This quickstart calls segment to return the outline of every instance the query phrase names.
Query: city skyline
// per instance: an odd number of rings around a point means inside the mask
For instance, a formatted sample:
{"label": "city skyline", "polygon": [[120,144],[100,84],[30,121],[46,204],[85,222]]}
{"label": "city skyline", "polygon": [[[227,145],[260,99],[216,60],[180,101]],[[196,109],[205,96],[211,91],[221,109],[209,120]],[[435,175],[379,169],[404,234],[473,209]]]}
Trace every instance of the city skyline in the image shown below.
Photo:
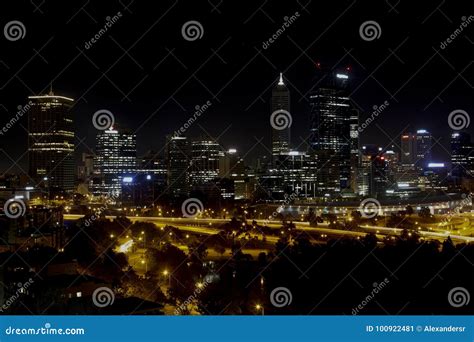
{"label": "city skyline", "polygon": [[[306,127],[311,120],[307,93],[318,81],[321,70],[334,67],[351,68],[354,93],[352,97],[361,112],[361,122],[370,116],[375,107],[387,101],[391,104],[362,134],[362,143],[388,144],[410,124],[407,130],[426,129],[441,141],[433,149],[437,160],[447,157],[450,135],[446,122],[448,114],[457,108],[472,112],[472,103],[466,93],[470,83],[467,73],[468,59],[458,52],[467,42],[463,36],[444,50],[439,47],[451,27],[455,28],[457,13],[462,13],[462,7],[449,9],[452,20],[444,22],[440,12],[426,10],[421,4],[410,9],[425,19],[420,28],[430,32],[429,39],[423,42],[424,50],[431,58],[425,67],[408,48],[420,40],[403,31],[398,33],[382,27],[382,38],[368,42],[360,38],[357,31],[360,25],[351,18],[344,18],[347,28],[337,26],[316,42],[298,41],[318,25],[309,20],[319,12],[310,2],[307,7],[296,4],[271,7],[275,13],[256,11],[257,20],[244,10],[235,10],[242,36],[219,34],[209,28],[201,40],[189,42],[184,39],[158,52],[155,60],[141,51],[123,53],[123,40],[129,27],[137,24],[134,15],[117,5],[122,15],[113,20],[113,26],[94,45],[86,44],[100,27],[100,14],[90,18],[80,8],[77,15],[68,17],[62,25],[69,34],[70,44],[61,44],[53,38],[28,65],[38,65],[39,69],[26,83],[5,74],[8,83],[1,91],[4,112],[13,115],[17,105],[24,105],[28,96],[46,93],[52,83],[57,92],[77,100],[74,107],[78,136],[78,154],[93,147],[95,138],[90,132],[90,118],[97,110],[105,108],[114,113],[118,123],[138,133],[139,155],[149,150],[161,150],[165,145],[165,136],[182,126],[193,113],[195,108],[211,100],[212,106],[187,133],[194,135],[208,134],[219,137],[222,145],[248,151],[252,161],[267,152],[254,137],[260,138],[266,147],[271,140],[266,119],[270,100],[269,92],[274,80],[282,71],[293,94],[292,111],[294,118],[292,140],[298,144],[307,137]],[[26,142],[22,137],[20,124],[0,137],[13,143],[4,145],[6,153],[20,155],[26,150]],[[4,55],[4,72],[15,67],[16,60],[9,56],[22,48],[22,41],[12,42],[5,41],[9,48]],[[386,15],[393,19],[406,15],[402,10],[396,11],[383,3],[372,8],[375,18]],[[46,17],[59,22],[62,16],[52,16],[54,12],[67,13],[61,8],[50,8],[42,14],[38,11],[30,18],[33,26]],[[348,1],[345,5],[326,5],[325,13],[345,15],[344,8],[359,13],[359,6]],[[278,29],[279,20],[286,23],[283,17],[289,18],[287,33],[271,44],[266,40]],[[206,16],[208,25],[222,25],[220,14],[208,4],[197,11],[211,11],[211,17]],[[123,75],[114,71],[116,67],[99,52],[112,48],[117,55]],[[222,73],[222,77],[206,72],[192,75],[209,56],[209,66]],[[115,80],[136,71],[142,75],[129,87]],[[250,63],[240,73],[237,67],[224,72],[235,58]],[[160,24],[179,35],[181,26],[170,20]],[[143,39],[148,43],[158,33],[152,25]],[[112,9],[98,5],[96,11],[116,18]],[[114,77],[96,74],[97,68],[110,69]],[[169,2],[170,17],[180,20],[173,3]],[[90,35],[79,31],[78,24],[88,24]],[[265,30],[254,31],[256,21],[265,23]],[[251,38],[254,32],[261,32],[261,41]],[[396,89],[404,100],[391,97]],[[459,67],[457,78],[449,65]],[[191,51],[203,58],[187,58]],[[142,8],[137,8],[142,18],[147,18]],[[253,139],[239,139],[247,132]],[[17,163],[23,167],[27,162],[23,159]],[[373,49],[382,53],[383,58],[374,53]],[[11,165],[0,165],[2,171]],[[351,33],[344,39],[345,29]],[[70,52],[58,54],[59,49]],[[136,43],[129,45],[136,51]],[[236,122],[232,117],[242,118]]]}
{"label": "city skyline", "polygon": [[[429,315],[435,322],[443,314],[455,319],[472,313],[474,249],[474,154],[472,53],[472,4],[465,0],[455,5],[424,0],[415,3],[383,1],[368,5],[356,0],[325,2],[310,0],[280,1],[266,0],[246,5],[239,2],[166,0],[154,3],[117,0],[107,2],[39,2],[22,0],[0,5],[4,19],[0,53],[0,317],[14,315],[243,315],[247,316],[322,315],[342,316],[373,315]],[[421,326],[402,326],[411,333],[435,337]]]}

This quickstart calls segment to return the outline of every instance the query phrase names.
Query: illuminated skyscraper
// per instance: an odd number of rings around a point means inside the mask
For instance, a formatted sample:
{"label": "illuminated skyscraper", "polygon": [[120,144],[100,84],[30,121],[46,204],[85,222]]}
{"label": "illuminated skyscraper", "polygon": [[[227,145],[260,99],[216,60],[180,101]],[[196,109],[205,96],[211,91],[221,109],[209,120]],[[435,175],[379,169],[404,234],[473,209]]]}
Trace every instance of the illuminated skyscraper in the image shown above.
{"label": "illuminated skyscraper", "polygon": [[[330,192],[338,192],[344,189],[355,189],[355,180],[351,179],[355,176],[355,171],[353,170],[357,163],[358,147],[358,114],[353,105],[349,97],[348,85],[349,77],[346,73],[331,73],[328,77],[327,82],[310,95],[311,116],[310,131],[310,144],[315,153],[319,156],[318,174],[325,175],[331,178],[331,183],[334,175],[339,179],[338,184],[325,184],[323,188]],[[333,169],[334,163],[338,165],[338,175],[333,174]],[[331,168],[331,170],[320,170],[325,167]]]}
{"label": "illuminated skyscraper", "polygon": [[402,165],[406,167],[409,166],[413,166],[415,162],[416,154],[415,155],[416,140],[416,136],[411,133],[404,133],[401,137],[401,161]]}
{"label": "illuminated skyscraper", "polygon": [[473,178],[474,174],[474,147],[471,141],[471,137],[468,133],[460,131],[451,134],[451,152],[452,150],[451,158],[452,170],[451,172],[452,176],[458,179],[465,177]]}
{"label": "illuminated skyscraper", "polygon": [[121,131],[111,128],[99,133],[96,138],[96,153],[94,161],[94,172],[95,176],[94,185],[94,193],[104,195],[113,195],[118,196],[121,194],[122,184],[125,180],[127,182],[133,179],[137,169],[136,135],[125,131]]}
{"label": "illuminated skyscraper", "polygon": [[[278,82],[275,86],[272,91],[271,106],[271,113],[277,113],[277,111],[281,111],[281,117],[288,117],[288,113],[290,112],[290,95],[289,91],[284,82],[282,74],[280,72],[280,77]],[[281,129],[276,129],[272,127],[272,156],[278,156],[279,154],[289,152],[290,148],[290,128],[288,125],[284,125],[289,127]],[[276,116],[277,119],[280,115]],[[276,120],[271,120],[274,122]]]}
{"label": "illuminated skyscraper", "polygon": [[191,156],[192,164],[190,172],[190,181],[192,185],[202,185],[213,181],[219,176],[219,164],[220,158],[224,156],[224,152],[218,143],[211,139],[207,138],[199,138],[193,140],[191,144]]}
{"label": "illuminated skyscraper", "polygon": [[417,130],[416,139],[416,149],[415,147],[416,155],[416,159],[415,163],[417,166],[424,167],[427,165],[431,158],[432,140],[432,135],[428,131],[424,129],[419,129],[421,130]]}
{"label": "illuminated skyscraper", "polygon": [[75,138],[73,122],[73,114],[71,110],[73,99],[55,95],[50,91],[49,95],[37,96],[30,96],[31,106],[28,116],[28,144],[29,174],[35,183],[31,185],[45,185],[52,189],[71,192],[74,188],[75,176],[74,155],[74,142]]}
{"label": "illuminated skyscraper", "polygon": [[167,135],[166,147],[167,177],[167,189],[170,194],[175,197],[186,196],[189,194],[189,178],[190,156],[190,150],[188,141],[186,137]]}

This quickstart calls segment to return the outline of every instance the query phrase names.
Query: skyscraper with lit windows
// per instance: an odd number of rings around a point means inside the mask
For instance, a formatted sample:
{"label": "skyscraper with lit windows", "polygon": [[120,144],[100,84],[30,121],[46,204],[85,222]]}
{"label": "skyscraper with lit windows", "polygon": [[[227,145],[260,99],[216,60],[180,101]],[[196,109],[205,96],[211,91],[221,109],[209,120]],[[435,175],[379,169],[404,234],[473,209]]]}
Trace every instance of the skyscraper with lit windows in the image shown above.
{"label": "skyscraper with lit windows", "polygon": [[[357,174],[354,170],[357,164],[358,146],[358,114],[350,100],[348,91],[349,77],[348,73],[330,72],[325,83],[313,92],[310,96],[311,111],[310,116],[310,146],[318,156],[318,167],[320,175],[327,175],[330,179],[323,182],[328,184],[320,184],[321,189],[326,188],[325,193],[339,192],[345,189],[355,189],[355,179],[351,179]],[[334,163],[338,164],[338,175],[334,175]],[[338,178],[337,184],[333,184],[332,176]],[[326,166],[327,170],[323,170]]]}
{"label": "skyscraper with lit windows", "polygon": [[51,190],[71,192],[74,188],[75,179],[74,146],[75,135],[73,121],[73,114],[71,110],[73,99],[67,97],[55,95],[52,90],[46,95],[29,97],[31,108],[28,115],[28,147],[29,175],[34,182],[33,186],[46,186]]}
{"label": "skyscraper with lit windows", "polygon": [[174,136],[168,135],[166,142],[166,151],[165,151],[167,167],[167,192],[174,197],[183,197],[189,195],[189,168],[191,163],[189,143],[187,137],[181,136]]}
{"label": "skyscraper with lit windows", "polygon": [[426,167],[431,158],[432,141],[432,137],[431,133],[424,129],[419,129],[421,130],[417,130],[416,139],[416,149],[415,147],[416,155],[416,159],[415,164],[421,168]]}
{"label": "skyscraper with lit windows", "polygon": [[137,160],[136,135],[122,130],[112,128],[99,132],[96,138],[96,152],[94,160],[94,184],[93,186],[95,195],[111,195],[118,196],[121,194],[122,184],[125,180],[127,182],[132,181],[137,169]]}
{"label": "skyscraper with lit windows", "polygon": [[[275,113],[278,111],[282,111],[283,115],[287,115],[290,111],[290,95],[289,91],[284,82],[281,72],[279,79],[272,91],[271,104],[271,114]],[[272,126],[272,155],[274,158],[280,154],[283,153],[289,152],[290,148],[290,126],[281,129],[277,129]]]}

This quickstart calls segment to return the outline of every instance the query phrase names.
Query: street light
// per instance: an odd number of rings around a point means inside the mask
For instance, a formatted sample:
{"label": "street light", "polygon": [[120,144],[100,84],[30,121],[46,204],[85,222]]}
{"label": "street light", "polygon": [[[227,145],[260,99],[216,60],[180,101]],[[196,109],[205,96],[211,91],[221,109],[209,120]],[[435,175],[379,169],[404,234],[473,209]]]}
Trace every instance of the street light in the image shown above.
{"label": "street light", "polygon": [[264,313],[264,309],[263,305],[257,304],[256,303],[255,308],[257,311],[261,311],[261,314],[263,317]]}
{"label": "street light", "polygon": [[171,285],[171,275],[167,269],[166,269],[161,273],[166,277],[167,275],[168,279],[168,287],[172,286]]}

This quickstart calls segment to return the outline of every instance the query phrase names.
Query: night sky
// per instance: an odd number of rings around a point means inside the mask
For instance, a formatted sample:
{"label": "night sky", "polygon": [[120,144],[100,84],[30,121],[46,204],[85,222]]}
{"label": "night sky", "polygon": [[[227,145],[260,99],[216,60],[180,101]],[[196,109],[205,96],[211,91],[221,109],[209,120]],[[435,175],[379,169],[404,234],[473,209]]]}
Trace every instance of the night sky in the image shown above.
{"label": "night sky", "polygon": [[[114,113],[117,126],[136,131],[139,156],[152,148],[158,152],[164,147],[165,135],[178,129],[192,114],[195,106],[211,101],[212,105],[187,132],[188,136],[211,135],[225,148],[237,148],[250,161],[269,152],[271,127],[269,123],[271,89],[281,71],[291,92],[292,145],[305,150],[309,131],[309,92],[319,80],[318,62],[324,68],[351,67],[352,97],[361,111],[360,122],[369,116],[373,106],[389,101],[390,105],[361,135],[361,143],[375,143],[384,146],[399,144],[399,136],[405,127],[429,129],[441,145],[433,149],[435,161],[449,161],[449,137],[448,114],[455,109],[462,109],[473,115],[473,61],[474,21],[443,50],[439,46],[458,28],[465,17],[473,14],[472,1],[407,1],[247,1],[93,1],[3,1],[0,6],[1,29],[12,20],[22,21],[26,29],[25,38],[10,42],[0,34],[0,126],[4,126],[14,115],[17,106],[25,104],[29,95],[46,93],[52,81],[55,93],[77,99],[74,107],[78,154],[94,148],[96,130],[92,124],[92,116],[98,109],[107,109]],[[0,171],[15,172],[27,166],[27,122],[24,118],[0,138]],[[180,32],[183,24],[191,20],[199,21],[204,30],[202,39],[186,41]],[[367,20],[375,20],[381,27],[380,38],[370,41],[362,40],[358,28]],[[120,10],[122,17],[87,50],[84,45],[105,25],[107,16],[115,16]],[[273,44],[264,50],[263,45],[295,11],[300,15]]]}

